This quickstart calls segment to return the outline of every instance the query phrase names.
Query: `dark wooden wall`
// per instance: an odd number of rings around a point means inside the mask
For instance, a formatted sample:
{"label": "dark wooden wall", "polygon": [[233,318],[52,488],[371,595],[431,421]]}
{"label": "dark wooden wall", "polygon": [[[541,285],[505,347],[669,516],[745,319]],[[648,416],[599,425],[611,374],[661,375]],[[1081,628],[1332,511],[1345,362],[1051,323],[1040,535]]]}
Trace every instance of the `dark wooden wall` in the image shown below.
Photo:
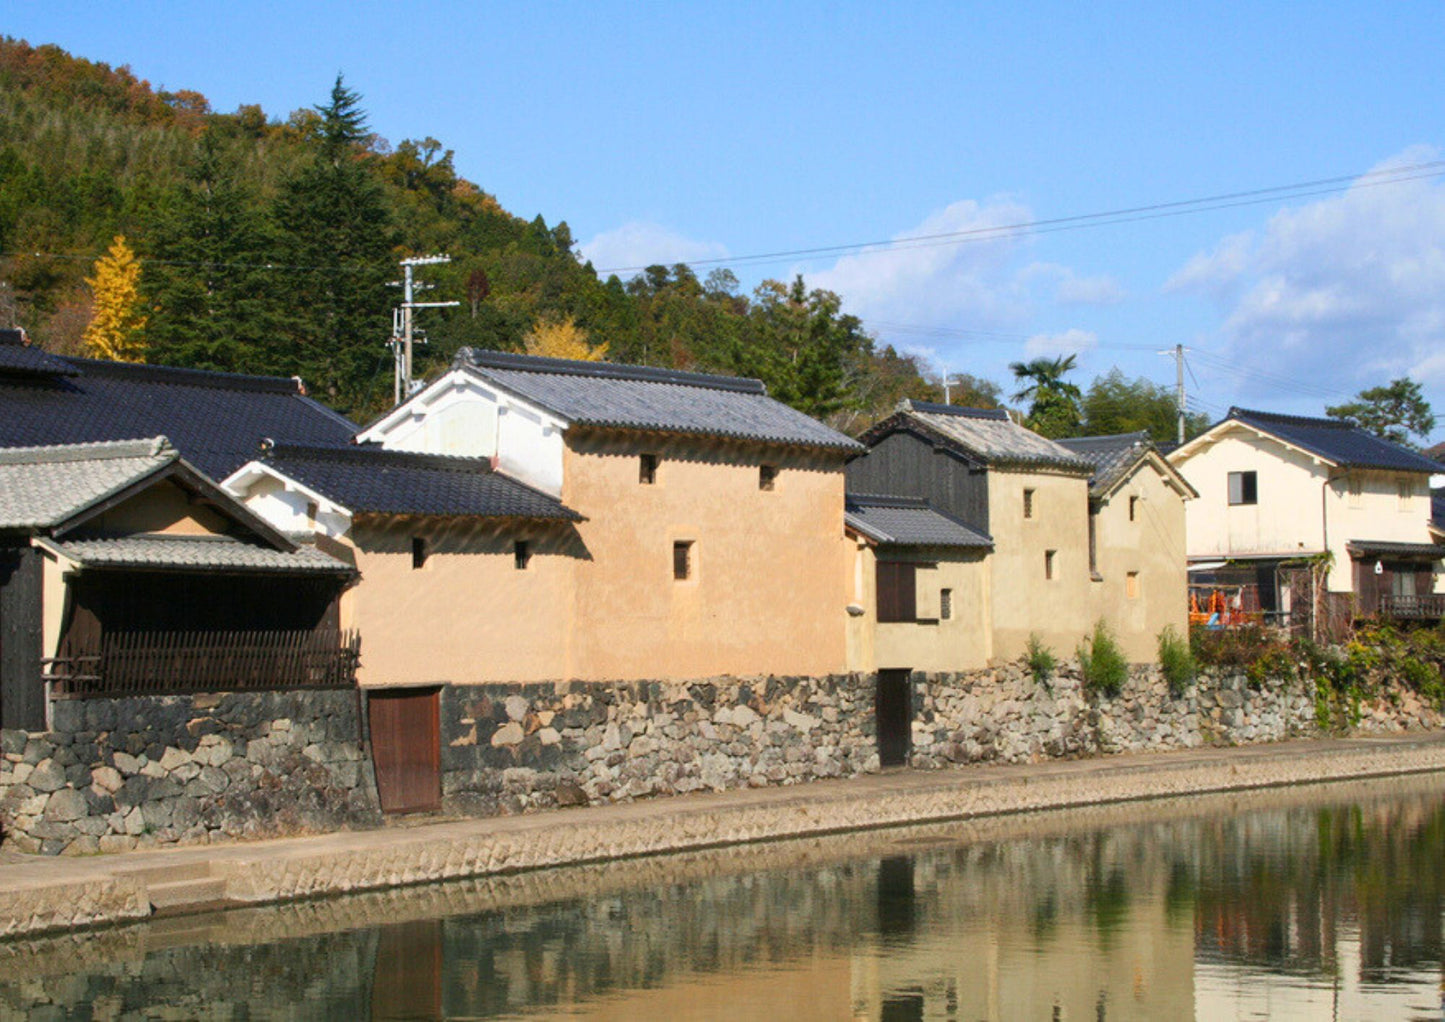
{"label": "dark wooden wall", "polygon": [[846,486],[850,493],[921,497],[927,499],[935,508],[944,511],[985,532],[989,529],[986,468],[972,465],[961,456],[917,434],[906,432],[895,432],[885,437],[866,454],[856,458],[846,466]]}
{"label": "dark wooden wall", "polygon": [[42,562],[40,552],[28,546],[18,547],[0,547],[0,727],[43,731],[46,727],[44,690],[41,678],[42,637]]}

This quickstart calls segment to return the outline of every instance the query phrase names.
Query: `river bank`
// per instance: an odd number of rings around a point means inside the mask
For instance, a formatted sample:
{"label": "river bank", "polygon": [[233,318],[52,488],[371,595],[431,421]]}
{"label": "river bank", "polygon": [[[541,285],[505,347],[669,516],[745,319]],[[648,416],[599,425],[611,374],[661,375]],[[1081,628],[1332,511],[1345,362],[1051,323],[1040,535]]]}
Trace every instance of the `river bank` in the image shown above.
{"label": "river bank", "polygon": [[1293,741],[1246,747],[1191,750],[1030,764],[975,766],[944,771],[907,771],[788,787],[739,790],[499,818],[404,823],[387,828],[266,841],[76,858],[13,856],[0,869],[0,934],[6,937],[137,920],[159,911],[173,913],[264,903],[796,837],[1068,807],[1326,781],[1445,771],[1445,733],[1382,737]]}

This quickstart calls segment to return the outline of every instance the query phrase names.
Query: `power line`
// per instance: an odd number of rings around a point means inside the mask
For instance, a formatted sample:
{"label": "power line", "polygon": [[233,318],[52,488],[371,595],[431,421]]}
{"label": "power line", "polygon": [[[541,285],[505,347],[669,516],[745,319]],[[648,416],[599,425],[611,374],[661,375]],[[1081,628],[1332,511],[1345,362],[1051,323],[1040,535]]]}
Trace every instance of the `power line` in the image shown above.
{"label": "power line", "polygon": [[[1445,159],[1366,172],[1189,199],[1122,208],[1114,210],[966,229],[957,231],[890,239],[686,261],[689,266],[733,265],[795,259],[827,255],[866,254],[994,240],[1002,236],[1045,233],[1199,213],[1333,193],[1356,187],[1378,186],[1437,176],[1445,170]],[[596,269],[599,275],[642,272],[648,265]]]}

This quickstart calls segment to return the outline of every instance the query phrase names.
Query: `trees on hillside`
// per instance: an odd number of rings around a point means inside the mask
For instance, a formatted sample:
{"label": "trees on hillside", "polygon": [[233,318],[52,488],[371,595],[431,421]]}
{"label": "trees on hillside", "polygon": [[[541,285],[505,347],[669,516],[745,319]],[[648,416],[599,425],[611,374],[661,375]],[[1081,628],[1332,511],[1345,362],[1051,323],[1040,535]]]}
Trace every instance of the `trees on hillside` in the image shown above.
{"label": "trees on hillside", "polygon": [[[1177,436],[1177,399],[1173,390],[1142,377],[1130,380],[1116,366],[1109,373],[1096,377],[1082,398],[1083,428],[1088,435],[1106,435],[1140,431],[1146,431],[1155,442],[1173,442]],[[1186,413],[1185,434],[1187,439],[1203,431],[1208,425],[1208,417],[1195,413]]]}
{"label": "trees on hillside", "polygon": [[1416,448],[1411,436],[1426,439],[1434,428],[1436,420],[1430,405],[1425,399],[1420,384],[1405,376],[1385,385],[1361,390],[1353,401],[1325,408],[1328,416],[1353,422],[1366,430],[1392,442]]}

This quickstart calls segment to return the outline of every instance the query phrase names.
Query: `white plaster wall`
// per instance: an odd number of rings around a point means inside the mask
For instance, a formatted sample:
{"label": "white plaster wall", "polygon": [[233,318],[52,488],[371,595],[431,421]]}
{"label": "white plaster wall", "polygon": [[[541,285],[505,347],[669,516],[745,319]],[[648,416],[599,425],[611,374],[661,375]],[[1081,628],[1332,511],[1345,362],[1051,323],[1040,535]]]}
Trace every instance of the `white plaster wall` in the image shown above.
{"label": "white plaster wall", "polygon": [[313,532],[336,540],[345,536],[350,526],[350,516],[334,510],[320,510],[315,521],[309,521],[306,514],[306,506],[313,498],[271,476],[260,476],[251,478],[246,485],[233,484],[228,486],[250,510],[281,531],[293,533]]}

